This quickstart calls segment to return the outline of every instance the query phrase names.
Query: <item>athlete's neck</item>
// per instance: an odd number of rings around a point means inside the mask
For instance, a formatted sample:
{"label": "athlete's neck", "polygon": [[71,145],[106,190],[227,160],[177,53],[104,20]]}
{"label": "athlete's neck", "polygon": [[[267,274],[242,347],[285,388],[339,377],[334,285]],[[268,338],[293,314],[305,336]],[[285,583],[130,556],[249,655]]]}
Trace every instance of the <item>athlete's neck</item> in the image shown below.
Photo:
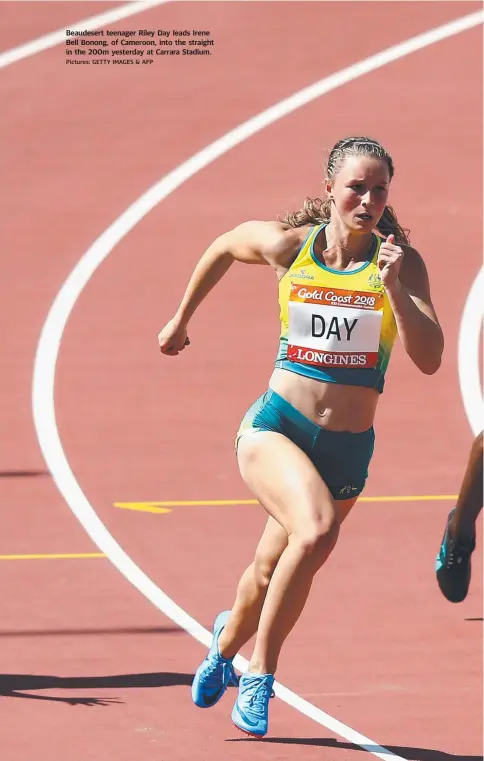
{"label": "athlete's neck", "polygon": [[345,269],[353,263],[359,263],[367,260],[373,244],[373,236],[371,232],[367,234],[359,235],[352,234],[349,230],[341,225],[338,225],[337,221],[331,221],[324,229],[326,244],[322,241],[323,247],[323,253],[327,266],[337,269]]}

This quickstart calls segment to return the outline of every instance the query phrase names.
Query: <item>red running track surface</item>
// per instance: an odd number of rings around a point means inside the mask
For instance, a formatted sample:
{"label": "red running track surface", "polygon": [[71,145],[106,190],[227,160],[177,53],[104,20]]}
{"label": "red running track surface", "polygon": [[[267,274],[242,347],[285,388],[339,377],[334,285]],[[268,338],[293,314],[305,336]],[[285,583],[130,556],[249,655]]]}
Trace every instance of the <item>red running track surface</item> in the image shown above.
{"label": "red running track surface", "polygon": [[[266,269],[234,267],[192,320],[190,349],[176,360],[160,357],[155,337],[174,309],[196,260],[216,234],[247,218],[270,218],[320,192],[323,151],[342,135],[356,132],[377,135],[393,154],[397,170],[391,199],[429,268],[434,300],[445,331],[447,352],[440,373],[430,378],[419,375],[397,346],[377,420],[377,446],[365,498],[456,494],[472,439],[457,383],[457,336],[465,299],[480,265],[482,248],[482,29],[475,28],[401,59],[324,96],[252,137],[192,178],[160,204],[119,243],[82,292],[66,328],[58,363],[55,400],[60,436],[74,474],[97,514],[130,557],[173,599],[208,629],[218,609],[229,606],[241,571],[249,563],[265,517],[258,506],[182,506],[164,515],[118,509],[117,502],[251,499],[236,470],[232,439],[244,411],[266,386],[276,348],[278,326],[275,284]],[[135,199],[170,170],[238,124],[316,80],[420,32],[479,9],[477,3],[169,3],[113,25],[117,29],[207,27],[217,43],[211,58],[157,61],[152,67],[73,67],[64,65],[64,51],[58,46],[0,71],[1,137],[2,268],[0,314],[3,329],[2,413],[4,436],[0,439],[1,556],[99,552],[62,498],[45,468],[31,414],[32,370],[40,330],[61,284],[90,245]],[[191,703],[188,684],[206,649],[151,605],[104,557],[2,560],[2,754],[6,761],[209,761],[273,759],[361,759],[365,752],[277,699],[271,705],[270,738],[259,744],[236,734],[229,720],[233,691],[213,711],[198,711]],[[451,500],[362,502],[345,525],[337,549],[316,580],[308,605],[284,650],[277,678],[306,700],[410,761],[481,758],[482,544],[475,554],[474,581],[467,601],[454,607],[436,589],[433,565]],[[103,3],[6,3],[0,5],[0,46],[4,50],[113,6]]]}

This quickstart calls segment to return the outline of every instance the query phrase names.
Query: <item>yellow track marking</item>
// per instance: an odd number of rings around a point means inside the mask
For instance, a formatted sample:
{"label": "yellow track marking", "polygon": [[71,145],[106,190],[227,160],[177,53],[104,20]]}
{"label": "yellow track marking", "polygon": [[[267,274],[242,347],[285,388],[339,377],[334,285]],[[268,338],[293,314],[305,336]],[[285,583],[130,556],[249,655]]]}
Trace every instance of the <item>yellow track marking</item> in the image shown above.
{"label": "yellow track marking", "polygon": [[95,558],[102,558],[107,557],[102,553],[61,553],[59,554],[22,554],[0,555],[0,560],[16,560],[45,559],[72,559]]}
{"label": "yellow track marking", "polygon": [[450,500],[455,501],[458,497],[458,495],[419,495],[417,496],[399,496],[377,497],[362,497],[357,501],[364,502],[396,502],[429,501],[446,501]]}
{"label": "yellow track marking", "polygon": [[[178,507],[226,506],[245,505],[255,505],[259,504],[257,500],[251,499],[243,500],[196,500],[174,501],[126,502],[118,502],[114,503],[114,507],[142,512],[165,514],[173,511],[169,508]],[[458,495],[416,495],[414,496],[392,496],[370,497],[360,497],[358,502],[407,502],[430,501],[455,501]]]}
{"label": "yellow track marking", "polygon": [[[242,505],[255,505],[259,504],[257,500],[247,499],[245,500],[199,500],[152,502],[117,502],[113,505],[119,508],[137,511],[164,514],[172,512],[171,507],[227,506]],[[23,560],[46,559],[75,559],[106,558],[104,553],[59,553],[57,554],[20,554],[0,555],[0,560]],[[407,502],[430,501],[455,501],[458,495],[418,495],[414,496],[400,496],[360,497],[359,502]]]}
{"label": "yellow track marking", "polygon": [[119,508],[132,510],[135,511],[147,512],[156,513],[169,513],[172,511],[162,505],[168,504],[172,504],[174,503],[152,502],[118,502],[113,505]]}

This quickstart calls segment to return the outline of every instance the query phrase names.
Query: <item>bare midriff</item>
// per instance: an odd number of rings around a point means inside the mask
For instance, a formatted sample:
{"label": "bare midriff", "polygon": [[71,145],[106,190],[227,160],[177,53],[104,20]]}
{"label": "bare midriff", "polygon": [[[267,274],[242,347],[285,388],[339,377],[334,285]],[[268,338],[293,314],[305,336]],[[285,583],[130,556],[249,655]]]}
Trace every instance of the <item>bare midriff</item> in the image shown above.
{"label": "bare midriff", "polygon": [[376,389],[360,386],[346,385],[324,382],[294,373],[287,370],[276,368],[273,372],[269,383],[269,387],[316,424],[329,430],[357,433],[368,430],[373,424],[380,394]]}

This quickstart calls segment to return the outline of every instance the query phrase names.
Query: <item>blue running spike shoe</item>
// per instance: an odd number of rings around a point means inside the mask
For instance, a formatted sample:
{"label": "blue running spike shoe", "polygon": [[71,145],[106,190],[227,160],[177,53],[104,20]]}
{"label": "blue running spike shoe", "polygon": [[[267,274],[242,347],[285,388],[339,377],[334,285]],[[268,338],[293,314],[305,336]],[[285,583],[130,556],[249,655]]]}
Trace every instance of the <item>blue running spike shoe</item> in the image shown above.
{"label": "blue running spike shoe", "polygon": [[476,545],[475,538],[469,541],[451,538],[449,531],[449,524],[456,508],[450,510],[440,549],[435,562],[435,568],[438,585],[441,591],[448,601],[455,603],[461,602],[466,598],[469,588],[471,577],[471,557]]}
{"label": "blue running spike shoe", "polygon": [[237,728],[254,737],[262,737],[268,732],[268,711],[269,699],[274,697],[273,684],[275,675],[269,674],[256,674],[244,673],[239,680],[239,693],[232,712],[232,720]]}
{"label": "blue running spike shoe", "polygon": [[235,674],[231,659],[224,659],[220,654],[218,648],[218,638],[228,619],[231,611],[224,611],[217,616],[214,623],[212,644],[205,659],[196,671],[191,690],[193,702],[199,707],[204,708],[211,707],[218,702],[229,685],[238,686],[238,678]]}

